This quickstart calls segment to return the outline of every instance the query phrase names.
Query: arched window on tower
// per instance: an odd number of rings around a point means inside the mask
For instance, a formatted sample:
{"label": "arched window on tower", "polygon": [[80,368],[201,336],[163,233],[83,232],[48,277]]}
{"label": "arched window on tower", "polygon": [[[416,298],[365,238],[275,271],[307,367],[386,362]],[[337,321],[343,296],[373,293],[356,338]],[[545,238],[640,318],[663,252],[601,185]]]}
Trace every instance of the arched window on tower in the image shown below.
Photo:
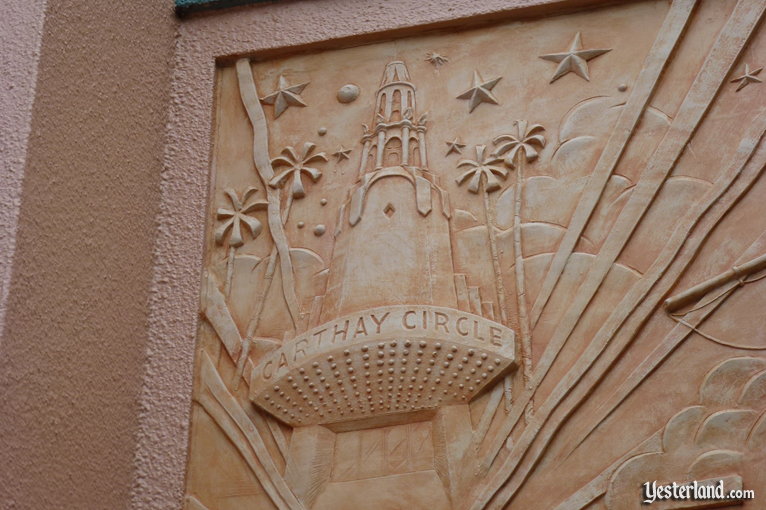
{"label": "arched window on tower", "polygon": [[396,89],[393,93],[391,105],[391,115],[388,122],[396,122],[402,120],[402,114],[401,107],[402,95],[400,90]]}
{"label": "arched window on tower", "polygon": [[381,116],[385,117],[386,105],[387,97],[387,93],[383,92],[378,97],[378,112]]}
{"label": "arched window on tower", "polygon": [[409,147],[409,165],[416,167],[421,167],[420,155],[417,137],[411,137]]}
{"label": "arched window on tower", "polygon": [[397,166],[401,164],[402,158],[402,140],[397,136],[393,136],[387,142],[384,151],[384,157],[383,159],[385,166]]}

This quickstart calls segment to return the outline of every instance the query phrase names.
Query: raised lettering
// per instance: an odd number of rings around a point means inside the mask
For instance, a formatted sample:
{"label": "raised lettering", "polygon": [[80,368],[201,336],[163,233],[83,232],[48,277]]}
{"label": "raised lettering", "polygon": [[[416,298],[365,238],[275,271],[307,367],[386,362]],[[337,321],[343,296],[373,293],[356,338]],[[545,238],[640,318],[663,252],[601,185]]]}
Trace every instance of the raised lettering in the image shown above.
{"label": "raised lettering", "polygon": [[313,332],[313,336],[317,338],[317,347],[321,346],[322,339],[322,335],[326,330],[327,332],[327,328],[324,328],[320,330],[314,333]]}
{"label": "raised lettering", "polygon": [[448,317],[445,313],[436,311],[435,313],[435,330],[438,331],[439,327],[443,327],[445,333],[449,333],[449,330],[447,326],[448,321]]}
{"label": "raised lettering", "polygon": [[502,342],[500,342],[502,335],[502,330],[494,326],[490,326],[489,329],[490,338],[490,342],[495,345],[502,346]]}
{"label": "raised lettering", "polygon": [[390,312],[386,312],[379,320],[375,315],[376,314],[371,314],[371,317],[373,321],[376,325],[376,332],[378,335],[381,331],[381,328],[382,324],[390,314]]}
{"label": "raised lettering", "polygon": [[477,320],[474,320],[474,336],[476,340],[481,341],[485,341],[485,338],[481,337],[479,333],[479,325]]}
{"label": "raised lettering", "polygon": [[338,329],[338,324],[334,324],[333,343],[335,343],[338,336],[342,336],[342,341],[347,341],[347,336],[349,324],[349,320],[345,320],[344,324],[344,328],[341,330]]}
{"label": "raised lettering", "polygon": [[411,310],[406,312],[405,312],[402,318],[402,323],[404,328],[410,330],[415,329],[416,325],[414,324],[410,325],[408,322],[408,318],[409,316],[413,316],[417,313],[416,312]]}
{"label": "raised lettering", "polygon": [[270,360],[264,364],[262,371],[262,374],[264,379],[269,379],[272,377],[273,373],[271,367],[274,361]]}
{"label": "raised lettering", "polygon": [[302,357],[306,357],[306,353],[303,347],[308,347],[308,339],[302,338],[295,343],[295,351],[293,357],[293,361],[297,361],[299,353]]}
{"label": "raised lettering", "polygon": [[367,336],[367,332],[365,324],[364,319],[363,317],[359,317],[354,334],[354,338],[358,337],[356,336],[362,335]]}
{"label": "raised lettering", "polygon": [[463,330],[461,325],[465,323],[468,319],[467,317],[459,317],[456,322],[456,329],[458,333],[462,336],[468,336],[470,332],[469,331],[468,329]]}

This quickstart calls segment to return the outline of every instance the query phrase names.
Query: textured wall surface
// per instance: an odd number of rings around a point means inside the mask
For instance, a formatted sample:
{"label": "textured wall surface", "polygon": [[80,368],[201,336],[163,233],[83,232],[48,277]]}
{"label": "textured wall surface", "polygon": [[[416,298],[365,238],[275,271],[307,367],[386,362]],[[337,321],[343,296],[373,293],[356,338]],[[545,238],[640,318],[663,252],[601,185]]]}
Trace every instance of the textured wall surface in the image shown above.
{"label": "textured wall surface", "polygon": [[[76,0],[50,0],[47,5],[16,241],[16,250],[0,357],[0,509],[125,509],[130,485],[142,365],[145,358],[147,303],[152,271],[152,252],[175,30],[172,0],[145,0],[128,3]],[[23,65],[34,65],[30,57]]]}
{"label": "textured wall surface", "polygon": [[[354,45],[394,35],[488,20],[498,15],[514,17],[604,3],[596,0],[392,0],[309,0],[262,4],[183,20],[177,42],[172,0],[105,1],[48,0],[22,192],[13,268],[0,353],[0,509],[180,508],[182,502],[194,343],[196,334],[214,91],[214,59],[245,54],[264,56],[306,48]],[[19,130],[30,123],[19,117]]]}
{"label": "textured wall surface", "polygon": [[0,332],[4,321],[15,242],[15,236],[26,152],[35,87],[45,5],[45,0],[8,0],[4,6],[4,21],[0,34],[0,65],[4,71],[0,74],[0,110],[3,114],[0,119],[0,202],[4,205],[0,209]]}

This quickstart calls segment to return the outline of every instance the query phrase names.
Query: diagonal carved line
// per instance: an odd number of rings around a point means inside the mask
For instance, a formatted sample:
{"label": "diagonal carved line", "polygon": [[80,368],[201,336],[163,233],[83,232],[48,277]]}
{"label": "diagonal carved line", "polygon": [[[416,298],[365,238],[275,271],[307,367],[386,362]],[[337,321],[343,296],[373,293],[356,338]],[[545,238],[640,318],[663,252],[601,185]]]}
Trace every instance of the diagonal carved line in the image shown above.
{"label": "diagonal carved line", "polygon": [[[646,68],[640,75],[633,93],[621,115],[616,128],[608,143],[593,175],[586,186],[586,193],[578,208],[551,266],[552,271],[557,262],[562,256],[564,265],[569,254],[561,255],[565,243],[571,243],[573,248],[587,219],[590,215],[613,168],[641,114],[671,53],[676,46],[696,4],[696,0],[678,0],[673,3],[645,62]],[[497,438],[490,447],[488,459],[483,463],[486,470],[505,444],[506,438],[510,433],[520,417],[533,392],[528,390],[523,393],[503,425]],[[620,150],[615,155],[613,164],[608,167],[604,155],[610,150],[610,145],[619,143]],[[579,230],[573,240],[567,240],[573,229]],[[588,186],[597,187],[597,192],[589,193]],[[533,389],[540,382],[535,377],[532,382]],[[593,203],[583,201],[588,197]],[[577,212],[588,209],[585,214]],[[578,221],[583,223],[578,229]],[[544,286],[539,295],[544,294]],[[621,133],[622,139],[616,138]],[[576,218],[587,216],[581,220]],[[602,168],[601,161],[605,162]]]}
{"label": "diagonal carved line", "polygon": [[502,382],[498,382],[493,389],[473,436],[473,442],[477,452],[486,435],[504,394],[504,388]]}
{"label": "diagonal carved line", "polygon": [[[760,146],[756,158],[751,160],[752,150],[758,146],[759,137],[746,136],[733,166],[716,183],[716,187],[710,190],[703,206],[695,208],[679,225],[661,254],[646,274],[646,278],[630,291],[594,338],[593,342],[557,386],[541,409],[538,416],[521,437],[519,443],[526,442],[526,449],[532,441],[537,441],[537,450],[530,456],[532,465],[525,466],[527,475],[556,432],[583,401],[616,359],[628,345],[634,334],[657,306],[686,267],[689,261],[693,259],[710,232],[763,172],[766,165],[766,146]],[[538,435],[546,420],[571,389],[579,384],[568,409],[563,410],[562,415],[549,423],[543,434]],[[700,228],[699,232],[682,247],[681,242],[696,225],[696,221],[689,220],[711,211],[712,219]],[[611,341],[610,347],[616,347],[607,359],[598,360],[601,364],[598,371],[588,374],[590,380],[580,379],[591,367]],[[653,290],[651,298],[643,299],[659,277],[665,274],[671,264],[675,266],[662,285]],[[744,171],[736,165],[746,166],[749,173],[724,200],[723,196]],[[766,124],[766,114],[762,114],[751,133],[757,130],[763,135]],[[634,305],[644,299],[640,308],[633,310]],[[686,334],[679,341],[683,340],[691,331],[686,328]],[[637,378],[633,381],[637,387],[641,378]],[[632,314],[629,320],[623,327],[623,322]],[[662,361],[658,360],[652,370]],[[684,248],[680,256],[675,256]],[[610,340],[619,333],[618,338]],[[540,420],[544,413],[546,418]],[[526,452],[522,451],[520,459]],[[517,484],[518,477],[513,483]],[[609,412],[617,406],[619,401]]]}
{"label": "diagonal carved line", "polygon": [[279,451],[285,461],[287,461],[288,457],[289,449],[286,438],[280,426],[272,416],[267,415],[263,418],[267,424]]}
{"label": "diagonal carved line", "polygon": [[[655,154],[658,158],[651,163],[647,171],[650,180],[640,183],[620,217],[614,231],[620,229],[616,235],[606,240],[611,249],[606,251],[606,255],[600,254],[589,274],[589,278],[581,285],[578,294],[586,291],[586,297],[569,310],[563,324],[554,335],[552,342],[555,357],[579,318],[580,314],[592,297],[616,257],[629,237],[685,145],[707,109],[766,8],[766,4],[761,0],[740,0],[687,95],[676,119]],[[543,405],[548,410],[534,418],[516,446],[475,504],[473,508],[483,508],[497,491],[514,472],[546,419],[546,414],[552,412],[554,406]],[[531,395],[527,393],[522,395],[513,415],[514,421],[506,425],[506,429],[512,429]],[[505,487],[503,497],[510,498],[526,475],[515,479],[512,487]],[[559,390],[577,381],[569,372],[568,379],[557,386]],[[550,365],[536,373],[535,386],[540,382]],[[500,446],[490,452],[493,459],[502,446],[506,437],[501,435],[499,439]],[[743,144],[752,151],[758,143],[747,138]],[[654,278],[645,278],[646,284],[650,288],[663,271]],[[583,374],[591,363],[580,364]],[[602,339],[604,345],[613,333]],[[624,300],[615,312],[623,309]],[[639,294],[639,299],[646,291],[629,294]],[[610,319],[609,323],[620,322],[625,318],[615,321]]]}
{"label": "diagonal carved line", "polygon": [[[664,274],[670,265],[674,266],[662,283],[652,293],[635,312],[615,313],[606,322],[584,354],[553,392],[551,398],[544,405],[547,418],[572,388],[576,387],[567,407],[558,409],[558,416],[543,423],[537,422],[529,427],[535,427],[539,432],[530,432],[530,441],[536,441],[535,449],[527,457],[526,476],[534,466],[555,434],[582,403],[631,341],[642,324],[656,308],[688,264],[697,254],[704,240],[731,208],[763,173],[766,165],[766,146],[762,146],[758,159],[748,165],[749,175],[741,180],[733,191],[722,199],[734,177],[720,180],[715,184],[725,181],[723,185],[711,191],[702,212],[712,209],[710,221],[706,222],[689,242],[687,248],[676,258],[681,248],[674,241],[668,244],[646,275],[650,282],[633,288],[616,310],[630,309],[644,297],[659,275]],[[665,347],[673,344],[669,351],[660,346],[634,372],[618,391],[622,396],[619,402],[610,407],[604,419],[669,355],[676,346],[691,334],[691,329],[679,330],[680,323],[669,335],[679,334],[683,335],[666,341]],[[687,228],[678,228],[670,239],[684,237],[694,226]],[[607,342],[614,348],[608,357],[598,359],[606,348]],[[709,315],[704,315],[701,319],[692,321],[692,325],[699,325]],[[599,367],[588,373],[596,359],[600,363]],[[752,248],[745,253],[745,259],[754,252]],[[602,416],[603,407],[597,411],[597,416]],[[627,323],[623,326],[625,319],[632,314]],[[766,127],[761,123],[761,133]],[[589,433],[600,424],[600,420]],[[542,426],[548,427],[540,433]],[[766,114],[760,117],[766,121]],[[718,301],[716,308],[722,303]]]}
{"label": "diagonal carved line", "polygon": [[197,498],[191,495],[186,495],[186,501],[185,510],[210,510],[206,506],[201,503]]}
{"label": "diagonal carved line", "polygon": [[282,280],[283,293],[294,327],[299,324],[300,314],[300,309],[295,291],[295,286],[293,270],[289,252],[289,247],[282,223],[279,191],[267,185],[274,175],[269,156],[268,145],[268,129],[263,109],[260,103],[251,68],[249,59],[245,58],[237,60],[236,66],[241,98],[253,128],[253,154],[255,166],[265,186],[268,202],[268,207],[267,211],[269,228],[279,255]]}
{"label": "diagonal carved line", "polygon": [[603,192],[606,185],[628,144],[655,89],[661,75],[689,20],[697,0],[675,0],[644,63],[643,69],[638,78],[631,94],[613,130],[587,183],[582,197],[573,215],[563,239],[552,261],[531,311],[530,317],[532,329],[537,323],[541,314],[553,291]]}
{"label": "diagonal carved line", "polygon": [[664,427],[657,431],[640,444],[618,459],[587,484],[579,489],[563,502],[556,506],[554,510],[580,510],[585,508],[598,498],[606,493],[609,480],[614,472],[625,462],[633,457],[647,453],[660,451],[662,448],[662,435]]}
{"label": "diagonal carved line", "polygon": [[[609,366],[632,338],[639,325],[623,328],[623,324],[633,312],[635,307],[647,294],[656,281],[665,274],[672,262],[681,270],[695,255],[708,234],[762,173],[766,162],[766,146],[758,144],[766,133],[766,114],[761,114],[742,141],[731,165],[720,177],[701,203],[687,214],[673,233],[665,247],[645,275],[645,279],[638,283],[624,298],[596,335],[586,350],[551,394],[549,401],[557,405],[571,389],[590,368],[619,331],[624,333],[610,345],[618,348],[618,352],[605,361]],[[655,309],[656,300],[667,291],[676,279],[669,273],[664,285],[653,292],[654,299],[647,299],[641,310],[636,309],[634,315],[644,318]],[[711,211],[715,204],[719,208],[712,211],[713,220],[700,228],[701,234],[686,244],[695,246],[677,257],[682,247],[683,241],[697,224],[697,219]],[[734,190],[733,185],[736,180],[741,180]],[[740,179],[748,168],[750,173]]]}
{"label": "diagonal carved line", "polygon": [[[674,328],[641,364],[639,364],[617,390],[610,395],[594,414],[589,424],[582,428],[574,446],[569,453],[575,449],[591,435],[597,428],[641,383],[647,377],[652,373],[693,330],[683,324],[679,323]],[[720,293],[720,299],[707,307],[688,314],[683,321],[696,328],[710,315],[701,313],[705,310],[712,312],[720,306],[738,286],[738,281],[733,281],[721,288],[717,287],[698,300],[704,302]],[[750,248],[743,253],[739,260],[744,262],[752,255],[757,255],[759,250],[759,243],[757,240]],[[766,165],[766,147],[762,159],[756,163],[762,168]],[[688,335],[676,336],[685,331]],[[756,175],[761,175],[762,170]]]}
{"label": "diagonal carved line", "polygon": [[[629,343],[640,326],[648,317],[696,254],[709,233],[762,173],[766,164],[766,146],[761,145],[755,158],[751,160],[752,149],[757,147],[759,137],[746,136],[733,165],[716,183],[716,187],[710,190],[704,204],[688,214],[673,234],[670,241],[645,276],[646,280],[641,282],[629,292],[595,337],[583,355],[560,382],[540,409],[540,414],[532,421],[518,442],[526,442],[525,449],[533,442],[537,440],[537,450],[532,455],[532,465],[536,462],[555,433],[582,402]],[[570,406],[539,435],[539,431],[555,408],[573,387],[579,384]],[[711,211],[711,219],[682,247],[681,242],[696,225],[696,221],[689,220]],[[588,374],[590,380],[581,379],[605,349],[609,341],[611,347],[615,347],[608,359],[599,360],[600,366],[596,372]],[[652,297],[644,300],[642,306],[634,311],[633,307],[644,298],[659,277],[665,274],[671,264],[675,269],[665,279],[664,283],[652,292]],[[724,200],[723,196],[743,171],[740,167],[746,165],[749,173]],[[766,114],[762,114],[749,134],[758,130],[762,137],[766,128]],[[630,320],[623,326],[624,321],[632,314]],[[527,452],[523,450],[517,462]],[[619,333],[618,338],[610,340]],[[683,247],[683,252],[677,256]],[[527,466],[530,471],[533,466]]]}
{"label": "diagonal carved line", "polygon": [[271,499],[280,510],[305,510],[303,506],[294,495],[277,469],[257,429],[248,416],[228,390],[223,382],[209,357],[204,353],[201,362],[201,379],[203,388],[196,400],[221,428],[237,449],[260,482]]}

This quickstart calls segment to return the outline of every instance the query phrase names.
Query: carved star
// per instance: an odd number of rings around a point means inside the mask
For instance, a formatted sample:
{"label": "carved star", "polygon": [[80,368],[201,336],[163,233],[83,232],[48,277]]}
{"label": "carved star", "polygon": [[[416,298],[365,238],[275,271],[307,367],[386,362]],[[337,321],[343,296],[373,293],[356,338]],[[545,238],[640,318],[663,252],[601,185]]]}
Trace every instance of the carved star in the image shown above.
{"label": "carved star", "polygon": [[450,60],[445,56],[435,52],[429,52],[427,55],[425,60],[433,65],[437,68],[445,64]]}
{"label": "carved star", "polygon": [[296,85],[290,85],[282,74],[278,80],[278,90],[260,99],[264,104],[274,105],[274,112],[275,118],[279,117],[285,110],[291,106],[305,107],[307,105],[299,95],[309,82]]}
{"label": "carved star", "polygon": [[341,145],[339,149],[335,152],[332,154],[337,158],[337,162],[339,162],[345,159],[349,159],[349,154],[351,153],[352,149],[346,149]]}
{"label": "carved star", "polygon": [[740,82],[739,86],[737,87],[736,92],[740,91],[742,89],[751,83],[760,83],[763,81],[756,76],[763,70],[763,67],[757,69],[751,72],[748,64],[745,64],[745,71],[743,75],[730,81],[733,82]]}
{"label": "carved star", "polygon": [[566,52],[543,55],[538,58],[558,63],[560,64],[550,82],[551,83],[570,72],[573,72],[589,82],[588,61],[612,50],[610,49],[596,49],[582,50],[581,33],[578,32],[571,43],[569,48]]}
{"label": "carved star", "polygon": [[484,81],[478,71],[474,71],[473,79],[473,83],[471,87],[456,98],[461,99],[465,99],[469,100],[469,113],[473,111],[478,105],[484,102],[497,105],[499,103],[491,91],[500,80],[503,77],[499,77],[486,81]]}
{"label": "carved star", "polygon": [[458,154],[462,154],[462,149],[466,146],[464,143],[460,143],[456,137],[452,142],[446,142],[447,146],[448,146],[448,150],[445,156],[448,156],[454,152],[454,153]]}

